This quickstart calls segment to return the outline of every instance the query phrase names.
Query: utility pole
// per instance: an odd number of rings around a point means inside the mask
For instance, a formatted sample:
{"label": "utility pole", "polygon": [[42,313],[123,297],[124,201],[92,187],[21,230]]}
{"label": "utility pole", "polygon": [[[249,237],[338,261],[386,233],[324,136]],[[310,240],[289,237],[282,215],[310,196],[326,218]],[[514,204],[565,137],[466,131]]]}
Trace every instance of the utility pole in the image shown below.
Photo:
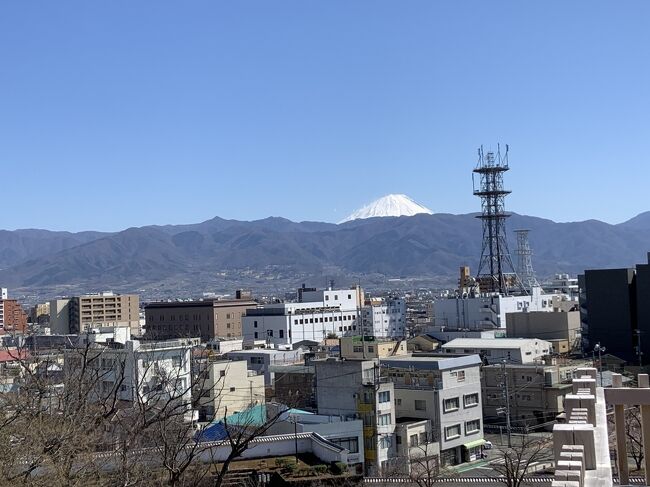
{"label": "utility pole", "polygon": [[506,372],[506,362],[505,358],[502,362],[502,375],[504,391],[506,403],[505,411],[504,411],[506,418],[506,425],[508,444],[509,449],[512,447],[511,434],[511,428],[510,407],[509,384],[508,376]]}

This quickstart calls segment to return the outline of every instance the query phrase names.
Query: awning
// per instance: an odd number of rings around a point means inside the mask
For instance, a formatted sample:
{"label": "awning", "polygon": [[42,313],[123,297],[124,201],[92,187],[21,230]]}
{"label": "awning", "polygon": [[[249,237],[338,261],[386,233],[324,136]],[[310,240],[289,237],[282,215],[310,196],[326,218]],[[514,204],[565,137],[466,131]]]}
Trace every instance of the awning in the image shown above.
{"label": "awning", "polygon": [[480,440],[475,440],[467,443],[463,445],[465,448],[469,449],[484,445],[486,442],[486,440],[484,439],[478,439]]}

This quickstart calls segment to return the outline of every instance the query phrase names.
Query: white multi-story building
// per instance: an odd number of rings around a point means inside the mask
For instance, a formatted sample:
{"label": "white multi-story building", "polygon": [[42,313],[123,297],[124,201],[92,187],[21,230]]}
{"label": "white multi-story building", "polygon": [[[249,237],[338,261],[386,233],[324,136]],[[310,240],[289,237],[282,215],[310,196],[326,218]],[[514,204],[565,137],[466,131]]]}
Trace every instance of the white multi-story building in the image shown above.
{"label": "white multi-story building", "polygon": [[530,364],[542,361],[543,357],[552,353],[552,344],[547,341],[534,338],[529,339],[523,338],[457,338],[441,346],[441,350],[446,353],[457,354],[479,354],[487,364],[498,364],[505,360],[507,363],[518,364]]}
{"label": "white multi-story building", "polygon": [[331,289],[319,291],[303,287],[299,291],[300,303],[288,303],[270,304],[247,310],[246,316],[242,317],[242,328],[245,342],[249,343],[258,340],[264,340],[268,343],[276,346],[289,345],[303,341],[319,342],[331,335],[340,336],[359,334],[358,326],[360,311],[359,304],[362,300],[362,292],[359,287],[345,290],[335,290]]}
{"label": "white multi-story building", "polygon": [[575,278],[570,277],[569,274],[555,274],[554,278],[547,283],[542,284],[543,287],[547,292],[562,293],[574,298],[579,295],[579,286],[577,277]]}
{"label": "white multi-story building", "polygon": [[450,329],[481,330],[506,328],[506,314],[511,313],[531,311],[553,311],[553,298],[558,299],[560,295],[554,294],[543,294],[540,287],[533,287],[530,295],[512,296],[506,296],[498,294],[484,294],[476,296],[459,296],[440,299],[434,302],[435,326]]}
{"label": "white multi-story building", "polygon": [[8,299],[8,292],[7,288],[0,288],[0,328],[4,327],[5,318],[4,317],[4,300]]}
{"label": "white multi-story building", "polygon": [[[150,342],[143,342],[136,340],[126,340],[124,344],[114,341],[104,342],[91,340],[89,355],[74,349],[66,350],[65,355],[65,365],[70,374],[74,374],[81,369],[81,363],[90,356],[91,360],[85,360],[86,368],[90,368],[89,376],[96,382],[96,392],[99,397],[113,397],[126,402],[174,401],[178,401],[191,407],[192,397],[191,354],[193,348],[200,344],[200,339],[196,338]],[[189,408],[185,416],[188,420],[192,419],[192,412]]]}
{"label": "white multi-story building", "polygon": [[[431,436],[423,436],[422,440],[428,443],[439,442],[439,449],[429,445],[423,454],[432,455],[439,451],[441,465],[451,465],[478,459],[483,443],[483,419],[481,403],[480,358],[476,355],[458,357],[430,356],[406,356],[381,359],[382,375],[393,381],[398,422],[400,418],[429,420]],[[413,442],[419,445],[421,441],[419,437]]]}
{"label": "white multi-story building", "polygon": [[406,307],[405,300],[392,298],[382,299],[373,298],[366,301],[362,311],[363,323],[363,333],[378,338],[403,338],[405,335]]}

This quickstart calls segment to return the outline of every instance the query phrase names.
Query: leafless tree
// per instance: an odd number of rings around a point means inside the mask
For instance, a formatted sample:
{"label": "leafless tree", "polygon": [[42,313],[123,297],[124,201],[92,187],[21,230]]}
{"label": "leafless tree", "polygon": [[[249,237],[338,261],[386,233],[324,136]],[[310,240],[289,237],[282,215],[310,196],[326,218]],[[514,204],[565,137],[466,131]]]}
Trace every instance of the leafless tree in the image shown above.
{"label": "leafless tree", "polygon": [[[206,442],[198,433],[195,412],[208,395],[218,402],[224,393],[222,380],[209,380],[204,368],[194,366],[188,377],[187,367],[169,366],[169,360],[161,360],[153,343],[136,358],[123,354],[108,354],[109,345],[87,343],[70,349],[50,351],[46,354],[28,354],[17,350],[16,359],[20,364],[21,376],[12,392],[0,394],[0,441],[13,447],[0,450],[0,484],[40,486],[45,485],[145,485],[196,486],[204,482],[207,476],[215,477],[219,486],[227,474],[231,463],[243,454],[255,438],[264,434],[279,417],[281,412],[270,417],[261,425],[257,423],[230,425],[224,420],[228,437],[220,443]],[[205,357],[194,358],[198,364],[205,363]],[[182,360],[193,360],[186,354]],[[225,457],[217,466],[216,459]]]}
{"label": "leafless tree", "polygon": [[519,487],[523,481],[525,476],[530,473],[530,467],[537,462],[543,462],[552,458],[552,442],[549,438],[533,437],[522,435],[519,442],[516,438],[511,447],[504,446],[497,449],[497,460],[491,465],[493,469],[501,475],[507,487]]}
{"label": "leafless tree", "polygon": [[[632,406],[625,409],[625,428],[626,446],[628,457],[632,458],[635,464],[637,470],[641,470],[644,459],[644,453],[642,433],[641,413],[639,406]],[[615,435],[614,416],[608,414],[610,451],[616,451],[615,440]]]}

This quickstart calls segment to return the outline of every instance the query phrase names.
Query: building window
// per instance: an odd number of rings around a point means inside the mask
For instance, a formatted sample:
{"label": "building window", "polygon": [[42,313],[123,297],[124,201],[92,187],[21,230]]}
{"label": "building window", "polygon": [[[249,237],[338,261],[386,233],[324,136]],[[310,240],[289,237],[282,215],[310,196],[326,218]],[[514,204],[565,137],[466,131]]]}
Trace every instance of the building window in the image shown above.
{"label": "building window", "polygon": [[480,421],[481,420],[477,419],[475,420],[469,421],[465,423],[465,434],[471,434],[476,433],[480,431]]}
{"label": "building window", "polygon": [[426,411],[426,400],[415,400],[414,403],[415,410],[422,411]]}
{"label": "building window", "polygon": [[254,328],[257,328],[258,327],[258,323],[256,319],[254,322]]}
{"label": "building window", "polygon": [[385,403],[390,401],[390,391],[383,391],[378,393],[378,402],[381,403]]}
{"label": "building window", "polygon": [[268,330],[267,333],[269,337],[273,337],[274,336],[273,334],[273,330],[271,329],[272,330]]}
{"label": "building window", "polygon": [[445,428],[445,439],[448,441],[458,437],[461,435],[461,426],[462,425],[458,424],[457,425],[453,425]]}
{"label": "building window", "polygon": [[409,446],[412,447],[416,447],[419,445],[419,441],[418,436],[417,434],[411,434],[409,438]]}
{"label": "building window", "polygon": [[464,406],[465,408],[470,407],[477,406],[479,402],[479,394],[477,393],[472,393],[474,394],[469,394],[464,396]]}
{"label": "building window", "polygon": [[294,322],[294,324],[298,324],[298,319],[295,319]]}
{"label": "building window", "polygon": [[382,449],[386,449],[390,448],[392,443],[391,438],[390,436],[381,436],[380,439],[380,448]]}
{"label": "building window", "polygon": [[465,379],[465,371],[463,370],[457,372],[457,381],[460,382],[464,381]]}
{"label": "building window", "polygon": [[258,339],[258,332],[254,332],[254,338],[257,339]]}
{"label": "building window", "polygon": [[378,425],[383,426],[392,424],[391,423],[391,414],[389,413],[387,414],[382,414],[378,416]]}
{"label": "building window", "polygon": [[401,398],[397,398],[396,401],[396,405],[400,406],[402,403],[402,402]]}
{"label": "building window", "polygon": [[374,346],[368,346],[368,352],[373,353],[374,353]]}
{"label": "building window", "polygon": [[359,453],[358,437],[351,437],[349,438],[331,439],[330,441],[338,445],[343,448],[347,449],[351,453]]}
{"label": "building window", "polygon": [[363,347],[361,346],[354,346],[353,348],[353,352],[356,353],[362,353],[363,351]]}
{"label": "building window", "polygon": [[220,377],[225,377],[226,373],[226,372],[227,371],[223,370],[218,371],[220,372]]}
{"label": "building window", "polygon": [[284,331],[285,330],[281,329],[279,331],[279,338],[284,338]]}
{"label": "building window", "polygon": [[455,411],[459,409],[459,399],[460,398],[457,397],[453,398],[448,398],[444,400],[444,411],[445,413]]}
{"label": "building window", "polygon": [[329,301],[329,295],[326,295],[325,298],[326,301]]}
{"label": "building window", "polygon": [[230,387],[230,392],[235,392],[236,388],[234,387]]}
{"label": "building window", "polygon": [[351,299],[351,294],[348,294],[348,299]]}

